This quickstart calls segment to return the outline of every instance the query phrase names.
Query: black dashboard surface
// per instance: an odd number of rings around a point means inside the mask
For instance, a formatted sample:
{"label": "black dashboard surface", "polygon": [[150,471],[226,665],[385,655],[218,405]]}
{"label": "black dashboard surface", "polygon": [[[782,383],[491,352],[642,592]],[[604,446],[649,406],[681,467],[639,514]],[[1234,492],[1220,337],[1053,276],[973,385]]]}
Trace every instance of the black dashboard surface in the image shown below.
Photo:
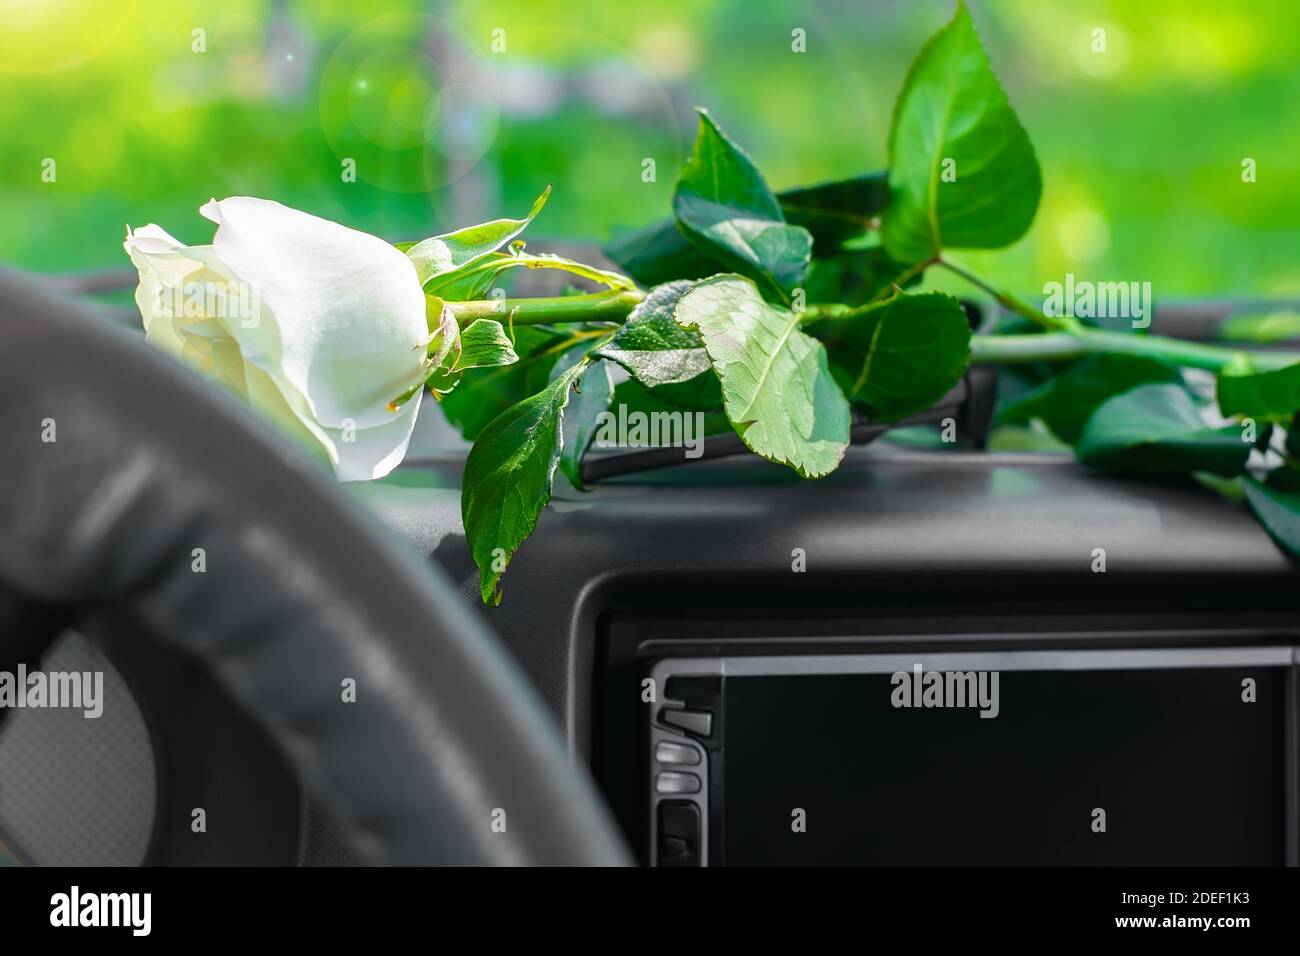
{"label": "black dashboard surface", "polygon": [[[1146,631],[1156,641],[1171,628],[1213,629],[1229,641],[1237,630],[1292,629],[1300,604],[1297,569],[1243,508],[1196,486],[1131,482],[1092,474],[1062,455],[911,451],[881,444],[852,448],[838,472],[815,482],[751,457],[700,463],[613,479],[584,494],[557,477],[555,498],[505,574],[503,604],[483,614],[524,666],[561,722],[571,750],[586,756],[600,721],[594,688],[597,673],[608,664],[611,625],[632,642],[694,642],[704,654],[723,641],[756,641],[943,633],[1005,642],[1021,631]],[[461,458],[408,460],[394,484],[361,486],[356,493],[409,542],[453,574],[468,602],[477,604],[477,578],[460,524],[459,489]],[[807,570],[793,571],[795,549],[802,549]],[[1105,549],[1105,573],[1094,571],[1098,549]]]}

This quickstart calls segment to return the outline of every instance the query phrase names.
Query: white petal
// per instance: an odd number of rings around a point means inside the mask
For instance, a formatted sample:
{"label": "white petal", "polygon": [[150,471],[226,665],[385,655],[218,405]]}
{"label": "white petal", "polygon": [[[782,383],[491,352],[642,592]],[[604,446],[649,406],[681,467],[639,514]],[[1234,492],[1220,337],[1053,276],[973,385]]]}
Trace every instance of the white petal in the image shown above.
{"label": "white petal", "polygon": [[383,425],[388,433],[395,422],[385,403],[409,387],[417,376],[428,336],[424,296],[410,259],[383,240],[269,201],[240,197],[206,203],[200,212],[219,225],[212,245],[218,257],[242,280],[250,283],[263,308],[271,313],[251,329],[234,322],[227,323],[247,358],[302,395],[315,419],[326,427],[341,429],[349,418],[360,431]]}
{"label": "white petal", "polygon": [[384,477],[403,460],[412,435],[422,395],[418,393],[396,413],[388,413],[382,424],[350,431],[321,426],[307,415],[302,397],[257,367],[249,365],[244,367],[250,404],[282,429],[310,448],[331,465],[340,481],[368,480]]}
{"label": "white petal", "polygon": [[338,459],[336,467],[337,476],[340,481],[370,480],[384,477],[404,459],[412,435],[422,395],[418,393],[396,413],[389,413],[390,419],[387,423],[357,430],[352,441],[343,441],[344,432],[326,429],[332,440]]}
{"label": "white petal", "polygon": [[140,279],[135,298],[141,312],[147,340],[178,357],[186,354],[186,332],[207,321],[205,317],[186,316],[184,306],[184,290],[188,287],[209,284],[220,288],[233,281],[231,275],[213,254],[211,247],[187,247],[156,225],[151,224],[129,232],[124,247],[139,273]]}
{"label": "white petal", "polygon": [[283,433],[293,438],[331,468],[337,467],[337,457],[334,452],[332,439],[320,427],[296,412],[277,384],[266,372],[255,366],[244,365],[245,388],[250,405],[271,422]]}

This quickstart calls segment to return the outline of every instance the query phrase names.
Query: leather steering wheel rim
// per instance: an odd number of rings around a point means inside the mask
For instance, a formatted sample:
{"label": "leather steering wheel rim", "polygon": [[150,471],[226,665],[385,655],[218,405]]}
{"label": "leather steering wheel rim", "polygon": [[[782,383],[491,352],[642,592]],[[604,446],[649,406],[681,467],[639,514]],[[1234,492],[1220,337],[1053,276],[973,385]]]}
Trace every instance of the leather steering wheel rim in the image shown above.
{"label": "leather steering wheel rim", "polygon": [[[132,334],[27,277],[0,273],[0,582],[30,606],[57,607],[78,615],[125,606],[165,639],[199,658],[238,706],[262,725],[311,793],[332,813],[358,856],[372,863],[607,865],[627,863],[626,851],[590,779],[565,751],[553,721],[516,665],[439,570],[394,540],[338,488],[232,398]],[[355,679],[355,702],[345,702],[342,686]],[[203,548],[206,570],[195,572],[195,548]]]}

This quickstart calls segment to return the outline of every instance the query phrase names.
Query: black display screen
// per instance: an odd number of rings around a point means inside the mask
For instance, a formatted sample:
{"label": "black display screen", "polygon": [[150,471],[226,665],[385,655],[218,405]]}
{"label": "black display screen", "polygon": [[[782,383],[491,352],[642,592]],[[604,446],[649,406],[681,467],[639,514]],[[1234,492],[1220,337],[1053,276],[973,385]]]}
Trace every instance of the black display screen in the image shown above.
{"label": "black display screen", "polygon": [[[896,684],[889,673],[728,677],[723,681],[722,815],[712,815],[725,864],[1083,864],[1192,865],[1282,864],[1285,850],[1285,668],[1259,667],[1149,670],[1003,671],[999,676],[997,717],[981,718],[979,707],[895,707]],[[1242,700],[1245,678],[1254,679],[1254,703]]]}

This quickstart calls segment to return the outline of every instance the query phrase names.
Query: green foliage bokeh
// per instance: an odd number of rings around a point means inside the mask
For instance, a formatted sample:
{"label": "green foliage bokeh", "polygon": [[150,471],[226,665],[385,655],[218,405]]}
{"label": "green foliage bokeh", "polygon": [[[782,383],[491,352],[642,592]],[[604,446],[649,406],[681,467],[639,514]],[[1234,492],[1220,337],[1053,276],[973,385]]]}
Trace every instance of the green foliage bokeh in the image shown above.
{"label": "green foliage bokeh", "polygon": [[[393,239],[418,238],[467,222],[524,213],[546,183],[556,196],[533,235],[597,242],[662,215],[694,133],[693,105],[707,105],[746,145],[776,189],[884,166],[891,105],[919,43],[952,15],[950,0],[866,4],[661,0],[651,4],[492,2],[417,3],[238,0],[217,4],[186,0],[45,0],[7,13],[0,31],[0,210],[0,263],[55,273],[125,266],[120,244],[125,225],[156,221],[187,242],[207,241],[212,229],[196,212],[208,197],[246,194],[272,198]],[[1157,295],[1300,294],[1296,223],[1300,221],[1300,68],[1300,6],[1286,0],[1239,5],[1196,0],[1085,0],[1061,5],[1025,0],[971,0],[982,39],[1040,157],[1045,185],[1042,207],[1030,234],[1009,251],[966,257],[996,282],[1030,291],[1063,274],[1152,281]],[[438,98],[455,83],[460,113],[440,123]],[[349,155],[358,161],[358,182],[343,182],[339,164]],[[806,30],[807,53],[791,52],[791,30]],[[1241,161],[1256,160],[1257,183],[1241,182]],[[41,182],[42,160],[57,161],[57,182]],[[206,33],[206,53],[191,51],[194,29]],[[646,157],[656,159],[656,182],[641,179]],[[1106,30],[1106,53],[1091,50],[1097,28]],[[491,52],[497,29],[504,30],[505,52]]]}

